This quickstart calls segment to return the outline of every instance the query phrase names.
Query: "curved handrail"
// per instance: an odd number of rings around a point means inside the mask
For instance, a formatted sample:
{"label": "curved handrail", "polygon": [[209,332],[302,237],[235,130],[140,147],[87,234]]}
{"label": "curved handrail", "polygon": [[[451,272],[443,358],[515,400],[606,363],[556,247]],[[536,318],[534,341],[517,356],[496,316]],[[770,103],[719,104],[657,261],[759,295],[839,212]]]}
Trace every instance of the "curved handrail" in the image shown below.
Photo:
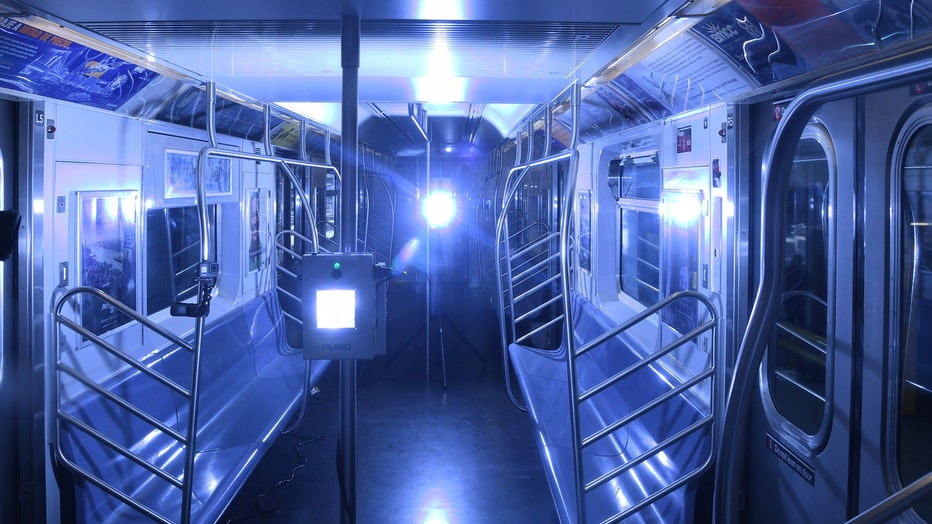
{"label": "curved handrail", "polygon": [[64,318],[61,311],[66,301],[79,294],[90,294],[107,303],[115,308],[128,317],[146,327],[154,331],[174,344],[176,344],[189,351],[193,351],[194,347],[188,342],[126,305],[117,299],[109,295],[97,288],[86,286],[79,286],[68,290],[60,296],[56,303],[54,310],[56,319]]}
{"label": "curved handrail", "polygon": [[[746,434],[747,412],[756,375],[765,352],[769,330],[775,318],[782,278],[780,267],[782,263],[785,189],[794,155],[785,153],[793,150],[810,118],[820,105],[837,99],[853,97],[867,92],[900,85],[926,78],[932,65],[932,59],[921,49],[904,56],[901,62],[886,61],[859,74],[811,87],[800,94],[789,104],[763,157],[762,168],[764,187],[761,207],[764,211],[761,224],[761,257],[759,274],[771,277],[761,279],[745,333],[734,366],[734,375],[727,396],[720,450],[736,450]],[[733,463],[733,453],[719,453],[715,476],[714,521],[727,524],[738,521],[736,497],[743,487],[737,473],[738,468]]]}
{"label": "curved handrail", "polygon": [[[66,291],[58,298],[53,309],[54,329],[54,346],[59,349],[65,345],[60,341],[62,325],[89,340],[102,349],[160,384],[192,401],[197,393],[196,387],[185,388],[162,374],[149,368],[63,314],[64,305],[80,295],[90,295],[114,308],[121,313],[175,345],[197,354],[197,347],[137,312],[117,299],[99,289],[87,286],[79,286]],[[61,412],[61,385],[59,380],[55,380],[56,416],[76,426],[102,443],[181,490],[183,500],[190,500],[192,485],[162,472],[117,443],[83,423]],[[102,480],[67,457],[61,447],[61,423],[56,423],[54,449],[57,460],[77,475],[156,521],[168,524],[170,520],[153,510],[137,502],[117,488]],[[126,409],[184,444],[186,453],[193,455],[193,440],[194,430],[190,426],[184,435],[174,431],[137,408],[116,399],[110,398]],[[99,387],[88,378],[73,367],[63,364],[59,355],[56,360],[56,370],[68,374],[92,390],[103,394]]]}
{"label": "curved handrail", "polygon": [[[374,171],[365,179],[374,178],[381,184],[387,199],[390,210],[389,216],[392,218],[389,220],[379,217],[383,222],[389,225],[387,245],[387,251],[384,255],[387,261],[391,259],[394,242],[394,220],[396,213],[396,203],[397,197],[394,186],[389,184],[380,173]],[[364,244],[364,251],[370,251],[369,247],[370,227],[373,214],[371,213],[372,201],[372,194],[379,194],[375,191],[369,192],[367,182],[367,195],[369,199],[369,205],[367,206],[366,229]],[[375,249],[370,250],[375,252]]]}
{"label": "curved handrail", "polygon": [[907,510],[926,497],[932,495],[932,472],[929,472],[902,489],[891,495],[879,503],[854,518],[850,519],[846,524],[869,524],[887,522]]}
{"label": "curved handrail", "polygon": [[[498,308],[501,313],[500,324],[500,339],[502,346],[504,371],[506,391],[513,405],[524,412],[527,408],[518,402],[511,383],[510,372],[510,363],[508,355],[508,339],[505,326],[506,320],[505,316],[506,306],[504,301],[505,291],[503,287],[504,276],[502,270],[502,244],[508,240],[502,237],[505,228],[507,203],[514,199],[522,182],[529,172],[531,168],[538,167],[565,160],[569,160],[571,164],[570,174],[574,172],[578,156],[576,149],[568,150],[521,166],[517,166],[510,171],[509,176],[517,171],[521,171],[513,184],[505,184],[509,188],[503,200],[503,211],[497,219],[495,239],[496,245],[496,270],[498,290],[497,294]],[[513,301],[513,290],[509,281],[508,297]],[[507,272],[511,274],[510,260],[506,260]],[[512,325],[511,336],[512,340],[516,339],[513,322]],[[513,313],[513,302],[510,307]]]}

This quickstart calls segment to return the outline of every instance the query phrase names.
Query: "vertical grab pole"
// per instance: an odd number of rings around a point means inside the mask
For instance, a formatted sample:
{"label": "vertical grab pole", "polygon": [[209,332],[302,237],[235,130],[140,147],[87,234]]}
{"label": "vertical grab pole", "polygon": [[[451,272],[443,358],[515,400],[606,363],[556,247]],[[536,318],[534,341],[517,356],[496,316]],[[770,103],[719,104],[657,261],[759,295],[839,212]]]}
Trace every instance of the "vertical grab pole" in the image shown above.
{"label": "vertical grab pole", "polygon": [[[357,163],[358,149],[358,73],[360,57],[360,19],[358,13],[350,12],[349,4],[345,4],[346,10],[342,18],[341,42],[342,86],[342,152],[341,159],[345,176],[341,190],[341,242],[346,252],[354,252],[356,247],[358,191],[358,167]],[[340,427],[339,446],[340,462],[338,466],[342,484],[341,524],[356,524],[356,412],[357,404],[356,391],[357,381],[355,360],[340,360]]]}
{"label": "vertical grab pole", "polygon": [[579,124],[580,84],[576,83],[572,88],[572,124],[570,150],[574,152],[567,175],[567,181],[564,194],[560,220],[560,241],[561,281],[563,288],[564,326],[564,336],[566,341],[567,363],[567,375],[571,424],[571,435],[575,484],[576,509],[578,522],[582,524],[586,522],[586,494],[582,459],[581,436],[579,417],[579,399],[576,372],[576,347],[572,313],[570,291],[573,284],[570,280],[570,272],[572,265],[570,258],[570,230],[577,179],[578,159],[577,144]]}
{"label": "vertical grab pole", "polygon": [[[190,404],[188,416],[185,449],[185,466],[183,476],[181,519],[182,524],[189,524],[191,519],[197,427],[199,406],[199,394],[201,345],[205,323],[206,313],[195,318],[195,326],[193,346],[194,350],[193,355]],[[201,263],[206,265],[211,259],[206,198],[206,176],[208,157],[205,153],[198,157],[196,200],[199,220],[199,233],[201,244]],[[207,127],[210,149],[217,146],[215,123],[216,97],[216,84],[209,81],[206,85],[208,99],[207,120]],[[198,304],[208,304],[212,287],[198,275]]]}

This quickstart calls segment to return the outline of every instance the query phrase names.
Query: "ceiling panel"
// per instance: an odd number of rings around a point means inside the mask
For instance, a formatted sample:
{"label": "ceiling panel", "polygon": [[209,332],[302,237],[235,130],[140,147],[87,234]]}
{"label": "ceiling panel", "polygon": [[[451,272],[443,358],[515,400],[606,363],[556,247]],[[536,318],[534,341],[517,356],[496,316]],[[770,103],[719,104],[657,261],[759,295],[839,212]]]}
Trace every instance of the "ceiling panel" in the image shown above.
{"label": "ceiling panel", "polygon": [[[68,23],[174,66],[201,81],[214,81],[222,88],[264,102],[308,102],[339,104],[342,97],[342,71],[340,57],[340,16],[348,8],[360,16],[359,103],[366,104],[446,103],[501,104],[505,107],[530,107],[548,102],[575,80],[584,81],[688,0],[393,0],[315,0],[297,3],[292,0],[97,0],[90,2],[67,0],[0,1],[50,20]],[[444,140],[464,133],[451,130]],[[464,113],[461,118],[468,124],[470,116]]]}
{"label": "ceiling panel", "polygon": [[662,0],[433,0],[314,0],[299,2],[292,0],[171,0],[96,0],[92,3],[72,0],[28,0],[24,3],[74,23],[140,21],[285,20],[337,20],[347,8],[358,13],[362,20],[428,20],[508,21],[513,20],[563,22],[602,22],[622,24],[642,24],[667,2]]}
{"label": "ceiling panel", "polygon": [[[548,78],[567,79],[586,57],[616,29],[617,25],[602,23],[505,22],[395,20],[379,20],[361,22],[360,55],[360,77],[437,77],[533,79]],[[262,76],[287,78],[340,76],[340,24],[336,21],[285,21],[215,22],[124,22],[86,23],[84,27],[107,37],[208,77]]]}

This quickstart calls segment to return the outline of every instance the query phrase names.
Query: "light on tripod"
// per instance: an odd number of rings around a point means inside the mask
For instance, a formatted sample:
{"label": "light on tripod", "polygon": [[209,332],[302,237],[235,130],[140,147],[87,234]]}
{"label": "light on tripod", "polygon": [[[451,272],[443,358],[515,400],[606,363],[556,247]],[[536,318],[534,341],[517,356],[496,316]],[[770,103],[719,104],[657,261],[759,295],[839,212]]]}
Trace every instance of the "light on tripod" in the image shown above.
{"label": "light on tripod", "polygon": [[456,201],[452,193],[447,190],[436,190],[429,193],[423,202],[421,211],[430,228],[435,229],[445,228],[451,224],[456,215]]}

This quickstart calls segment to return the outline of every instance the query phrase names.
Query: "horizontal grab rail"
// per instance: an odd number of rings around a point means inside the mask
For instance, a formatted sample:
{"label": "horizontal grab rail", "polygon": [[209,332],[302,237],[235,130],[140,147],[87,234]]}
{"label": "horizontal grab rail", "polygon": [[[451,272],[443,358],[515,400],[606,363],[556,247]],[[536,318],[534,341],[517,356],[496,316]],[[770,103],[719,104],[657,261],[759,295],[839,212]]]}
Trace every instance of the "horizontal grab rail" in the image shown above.
{"label": "horizontal grab rail", "polygon": [[714,417],[711,415],[707,415],[688,426],[640,454],[635,458],[616,467],[594,479],[585,485],[585,490],[588,492],[592,491],[605,483],[655,456],[660,452],[672,445],[684,439],[693,433],[714,423]]}
{"label": "horizontal grab rail", "polygon": [[56,316],[57,319],[60,324],[70,328],[75,332],[93,342],[102,349],[118,358],[135,369],[147,375],[164,386],[181,395],[190,398],[191,394],[189,390],[158,372],[154,371],[143,364],[133,357],[127,354],[118,348],[107,342],[89,330],[69,319],[62,316]]}
{"label": "horizontal grab rail", "polygon": [[515,319],[515,323],[520,322],[529,318],[535,314],[545,309],[562,300],[562,294],[557,295],[526,312]]}
{"label": "horizontal grab rail", "polygon": [[620,419],[604,427],[600,430],[582,439],[580,445],[586,447],[591,445],[628,424],[629,423],[655,408],[687,391],[713,375],[715,371],[714,368],[709,368],[695,376],[638,408]]}
{"label": "horizontal grab rail", "polygon": [[850,520],[845,524],[868,524],[886,522],[899,515],[925,498],[932,494],[932,473],[931,471],[861,514]]}
{"label": "horizontal grab rail", "polygon": [[564,320],[565,316],[562,314],[543,324],[537,328],[520,337],[517,338],[515,342],[520,344],[529,339],[538,333],[546,330]]}
{"label": "horizontal grab rail", "polygon": [[710,321],[717,321],[718,317],[714,306],[709,298],[697,291],[689,290],[683,290],[672,294],[636,315],[627,321],[617,326],[589,342],[576,351],[576,357],[580,356],[591,350],[600,344],[648,318],[673,302],[685,298],[693,298],[704,304],[711,314]]}
{"label": "horizontal grab rail", "polygon": [[147,516],[157,522],[164,524],[177,524],[176,522],[162,515],[148,507],[138,502],[122,491],[112,486],[108,483],[69,459],[62,454],[59,454],[58,459],[73,473],[83,478],[84,480],[93,484],[100,489],[108,493],[122,502]]}
{"label": "horizontal grab rail", "polygon": [[184,444],[188,439],[177,431],[169,427],[146,412],[138,408],[131,403],[103,388],[99,385],[88,378],[82,372],[59,362],[58,367],[59,370],[66,373],[73,378],[99,395],[118,405],[142,420],[178,441]]}
{"label": "horizontal grab rail", "polygon": [[61,312],[65,302],[77,295],[82,294],[90,294],[112,306],[122,313],[143,326],[153,331],[170,342],[190,351],[194,351],[194,346],[180,337],[162,327],[115,298],[107,294],[99,289],[87,286],[78,286],[67,291],[60,297],[55,308],[55,315],[56,321],[65,318]]}
{"label": "horizontal grab rail", "polygon": [[579,396],[580,401],[586,400],[622,380],[628,376],[667,355],[707,331],[714,329],[717,320],[710,319],[658,350],[642,358],[627,368],[587,390]]}
{"label": "horizontal grab rail", "polygon": [[183,482],[176,477],[165,472],[163,470],[137,455],[130,450],[85,423],[74,417],[63,412],[59,411],[58,415],[70,424],[75,426],[116,452],[157,476],[168,482],[177,488],[182,490]]}
{"label": "horizontal grab rail", "polygon": [[560,232],[554,232],[546,231],[546,233],[535,237],[527,244],[522,246],[516,251],[512,252],[510,255],[512,259],[519,257],[528,251],[544,244],[548,241],[560,237]]}

